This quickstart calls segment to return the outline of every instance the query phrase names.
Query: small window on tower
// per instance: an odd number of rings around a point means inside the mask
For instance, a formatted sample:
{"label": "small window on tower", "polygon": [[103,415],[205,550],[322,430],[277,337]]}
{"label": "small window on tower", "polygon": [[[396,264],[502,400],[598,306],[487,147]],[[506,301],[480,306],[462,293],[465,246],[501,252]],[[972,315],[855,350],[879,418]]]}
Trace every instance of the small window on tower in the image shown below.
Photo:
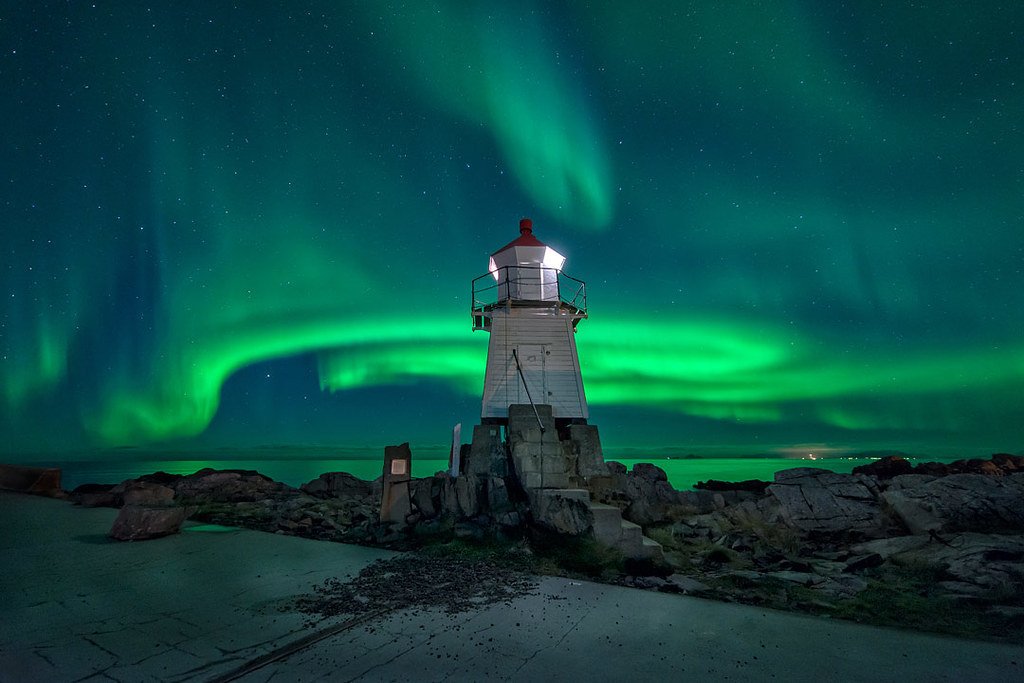
{"label": "small window on tower", "polygon": [[391,475],[405,475],[407,471],[407,461],[403,459],[397,459],[392,461],[391,470]]}

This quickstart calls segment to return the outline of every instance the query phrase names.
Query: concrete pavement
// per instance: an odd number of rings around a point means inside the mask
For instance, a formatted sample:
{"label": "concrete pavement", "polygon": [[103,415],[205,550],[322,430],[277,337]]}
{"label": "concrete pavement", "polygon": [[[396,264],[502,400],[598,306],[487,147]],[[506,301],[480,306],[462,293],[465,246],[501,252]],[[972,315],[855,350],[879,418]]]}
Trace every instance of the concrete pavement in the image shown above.
{"label": "concrete pavement", "polygon": [[538,591],[510,603],[459,614],[405,610],[350,624],[340,618],[305,627],[303,616],[277,609],[284,602],[330,577],[353,573],[388,552],[244,530],[202,531],[195,527],[175,537],[121,545],[104,539],[117,511],[76,508],[65,502],[0,492],[0,681],[201,681],[556,680],[905,681],[1024,681],[1024,647],[968,641],[864,626],[711,601],[554,578],[542,578]]}

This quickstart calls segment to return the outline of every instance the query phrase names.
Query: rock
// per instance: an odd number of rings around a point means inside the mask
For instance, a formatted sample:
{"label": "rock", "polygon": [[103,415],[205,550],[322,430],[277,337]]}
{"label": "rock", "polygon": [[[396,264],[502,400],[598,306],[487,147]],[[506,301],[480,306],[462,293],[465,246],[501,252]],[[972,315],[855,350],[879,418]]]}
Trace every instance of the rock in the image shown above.
{"label": "rock", "polygon": [[874,476],[879,479],[887,480],[899,475],[905,474],[909,474],[914,470],[913,466],[909,461],[902,457],[896,456],[887,456],[871,463],[853,468],[852,473]]}
{"label": "rock", "polygon": [[72,503],[86,507],[123,507],[123,499],[120,491],[114,492],[115,484],[98,484],[88,483],[76,487],[69,496]]}
{"label": "rock", "polygon": [[795,467],[782,470],[776,472],[773,479],[777,483],[782,483],[805,478],[818,476],[824,474],[835,474],[830,470],[813,467]]}
{"label": "rock", "polygon": [[454,529],[454,533],[457,538],[467,540],[482,540],[486,538],[487,534],[486,529],[477,523],[466,521],[456,522]]}
{"label": "rock", "polygon": [[775,473],[775,482],[766,489],[778,504],[780,518],[787,525],[805,533],[822,535],[879,536],[885,531],[879,504],[869,479],[861,475],[837,474],[827,470],[814,468],[796,468]]}
{"label": "rock", "polygon": [[995,464],[1003,471],[1007,473],[1019,471],[1024,471],[1024,457],[1003,453],[993,454],[991,460]]}
{"label": "rock", "polygon": [[896,537],[874,540],[854,545],[850,548],[851,552],[860,555],[878,554],[884,560],[927,544],[930,539],[926,536],[900,536]]}
{"label": "rock", "polygon": [[868,586],[868,582],[864,579],[858,576],[850,574],[836,576],[830,577],[821,583],[812,586],[813,589],[834,597],[842,599],[848,599],[865,590]]}
{"label": "rock", "polygon": [[883,493],[882,497],[887,507],[896,519],[912,534],[926,534],[937,531],[942,528],[943,524],[942,520],[928,504],[912,497],[908,497],[905,493],[899,490],[890,490]]}
{"label": "rock", "polygon": [[825,581],[824,577],[809,572],[787,571],[776,571],[766,573],[767,577],[787,582],[794,583],[805,586],[812,586]]}
{"label": "rock", "polygon": [[738,482],[730,482],[711,479],[706,481],[699,481],[693,487],[700,490],[713,491],[747,491],[760,494],[765,492],[766,488],[769,486],[769,482],[758,480],[746,480]]}
{"label": "rock", "polygon": [[1024,607],[1009,605],[994,605],[986,608],[986,613],[999,618],[1015,623],[1019,623],[1024,622]]}
{"label": "rock", "polygon": [[674,573],[668,577],[668,582],[678,588],[683,594],[696,594],[708,592],[711,588],[697,580],[682,574]]}
{"label": "rock", "polygon": [[884,563],[884,558],[878,553],[867,553],[849,557],[845,563],[843,571],[848,573],[852,573],[879,566]]}
{"label": "rock", "polygon": [[972,583],[961,581],[939,581],[936,585],[944,591],[962,596],[977,597],[982,597],[986,592],[984,588]]}
{"label": "rock", "polygon": [[628,470],[625,465],[616,461],[607,461],[605,464],[608,470],[611,475],[626,475]]}
{"label": "rock", "polygon": [[839,562],[824,560],[813,560],[810,566],[811,571],[822,576],[835,577],[846,571],[846,564]]}
{"label": "rock", "polygon": [[723,578],[728,578],[733,580],[740,586],[749,585],[763,581],[765,575],[759,572],[751,570],[740,570],[730,570],[718,573],[716,575]]}
{"label": "rock", "polygon": [[1024,472],[997,477],[980,474],[954,474],[937,478],[907,475],[894,478],[882,498],[904,526],[913,533],[1008,530],[1017,531],[1024,529]]}
{"label": "rock", "polygon": [[440,490],[439,498],[441,515],[448,518],[456,519],[462,516],[462,513],[456,492],[456,486],[457,478],[452,477],[445,473],[439,473],[434,477],[438,482]]}
{"label": "rock", "polygon": [[164,507],[154,508],[131,505],[127,505],[120,510],[109,533],[110,538],[121,541],[131,541],[152,539],[172,534],[178,533],[183,522],[190,515],[190,510],[183,507]]}
{"label": "rock", "polygon": [[668,582],[667,580],[656,576],[639,576],[634,579],[634,585],[639,588],[659,590],[666,586]]}
{"label": "rock", "polygon": [[158,471],[148,474],[142,475],[134,480],[137,482],[142,482],[162,485],[173,488],[173,485],[183,478],[183,475],[177,474],[172,474],[162,471]]}
{"label": "rock", "polygon": [[320,498],[356,499],[361,500],[379,497],[379,492],[375,497],[373,484],[368,481],[362,480],[348,473],[342,472],[332,472],[322,474],[316,479],[302,485],[299,489],[308,494]]}
{"label": "rock", "polygon": [[547,489],[533,492],[532,499],[533,522],[556,533],[574,536],[584,535],[593,528],[594,519],[585,490],[557,490]]}
{"label": "rock", "polygon": [[432,494],[434,480],[432,479],[414,479],[409,482],[412,503],[420,514],[427,519],[435,517],[437,513]]}
{"label": "rock", "polygon": [[[690,502],[690,497],[674,489],[668,481],[664,471],[650,463],[637,463],[628,475],[612,475],[614,490],[606,490],[595,496],[598,502],[621,506],[621,501],[626,501],[623,517],[627,520],[645,527],[650,525],[668,522],[699,511]],[[707,492],[693,492],[714,497]],[[713,508],[714,504],[709,499],[705,501]]]}
{"label": "rock", "polygon": [[181,478],[173,484],[176,496],[180,499],[197,502],[254,502],[270,498],[282,498],[296,495],[298,491],[294,488],[282,483],[277,482],[255,471],[249,470],[215,470],[207,468]]}
{"label": "rock", "polygon": [[489,509],[492,513],[499,512],[507,509],[510,504],[508,488],[504,479],[500,477],[490,477],[486,480],[487,502]]}
{"label": "rock", "polygon": [[174,490],[166,486],[144,481],[135,481],[128,485],[122,494],[124,505],[143,506],[164,506],[173,504]]}
{"label": "rock", "polygon": [[951,465],[957,474],[986,474],[990,476],[1002,476],[1002,470],[999,466],[990,461],[977,458],[973,458],[970,460],[958,460]]}
{"label": "rock", "polygon": [[461,516],[466,517],[472,517],[476,515],[481,511],[482,483],[484,480],[474,475],[465,475],[458,477],[455,481],[455,486],[454,490]]}
{"label": "rock", "polygon": [[664,470],[650,463],[635,463],[632,472],[633,476],[640,477],[652,481],[668,481],[668,477]]}
{"label": "rock", "polygon": [[927,462],[920,463],[914,468],[913,473],[917,475],[924,475],[936,477],[940,477],[955,473],[948,463]]}
{"label": "rock", "polygon": [[508,528],[512,528],[520,526],[522,523],[522,519],[520,513],[513,511],[512,511],[501,514],[496,520],[499,525]]}

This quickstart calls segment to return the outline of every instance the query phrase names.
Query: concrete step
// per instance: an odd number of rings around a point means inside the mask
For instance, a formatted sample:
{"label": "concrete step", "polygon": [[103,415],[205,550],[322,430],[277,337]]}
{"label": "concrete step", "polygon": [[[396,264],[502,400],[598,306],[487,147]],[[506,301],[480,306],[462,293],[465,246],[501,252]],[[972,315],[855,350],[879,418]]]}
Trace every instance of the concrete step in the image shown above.
{"label": "concrete step", "polygon": [[615,547],[622,535],[622,520],[620,510],[614,506],[596,503],[591,503],[591,508],[594,518],[594,538],[603,544]]}
{"label": "concrete step", "polygon": [[618,541],[614,546],[622,552],[625,557],[630,558],[642,557],[643,547],[643,538],[641,526],[622,519],[620,537]]}
{"label": "concrete step", "polygon": [[643,557],[650,559],[659,561],[664,560],[664,553],[662,545],[654,540],[644,536],[642,539],[642,545]]}

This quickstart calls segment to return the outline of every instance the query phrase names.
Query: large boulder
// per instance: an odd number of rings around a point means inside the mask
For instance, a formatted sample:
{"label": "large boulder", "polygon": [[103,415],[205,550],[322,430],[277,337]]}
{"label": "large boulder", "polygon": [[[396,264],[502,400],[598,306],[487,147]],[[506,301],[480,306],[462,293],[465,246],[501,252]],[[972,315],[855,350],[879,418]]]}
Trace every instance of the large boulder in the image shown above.
{"label": "large boulder", "polygon": [[1024,583],[1024,536],[1011,534],[991,534],[966,532],[945,535],[945,538],[935,538],[923,535],[898,537],[873,541],[851,548],[854,553],[876,552],[898,564],[905,566],[930,567],[940,570],[945,579],[940,587],[950,592],[977,596],[985,593],[1003,595]]}
{"label": "large boulder", "polygon": [[667,473],[661,468],[651,463],[641,463],[634,464],[632,471],[633,476],[653,482],[668,481]]}
{"label": "large boulder", "polygon": [[482,510],[482,503],[486,501],[486,495],[483,484],[487,479],[473,475],[465,475],[457,478],[454,483],[454,493],[457,501],[461,516],[467,518],[476,516]]}
{"label": "large boulder", "polygon": [[273,498],[284,498],[298,494],[296,489],[251,470],[217,470],[206,468],[191,475],[183,477],[175,482],[173,486],[177,497],[192,502],[253,502]]}
{"label": "large boulder", "polygon": [[123,507],[123,489],[114,490],[115,484],[107,484],[87,483],[78,486],[69,495],[70,500],[75,504],[85,507]]}
{"label": "large boulder", "polygon": [[541,527],[559,534],[577,536],[585,534],[593,529],[594,517],[589,502],[589,496],[585,490],[577,489],[541,489],[531,492],[531,508],[534,523]]}
{"label": "large boulder", "polygon": [[412,479],[409,483],[411,501],[416,511],[425,519],[429,519],[437,516],[437,507],[434,501],[434,478],[427,478],[425,479]]}
{"label": "large boulder", "polygon": [[881,497],[893,514],[911,533],[920,534],[932,532],[965,531],[1024,530],[1024,473],[1013,473],[996,477],[983,474],[954,474],[937,478],[918,474],[895,477]]}
{"label": "large boulder", "polygon": [[870,463],[853,468],[852,474],[860,474],[869,475],[881,480],[891,479],[893,477],[913,472],[914,467],[909,461],[902,457],[898,456],[886,456]]}
{"label": "large boulder", "polygon": [[316,479],[301,485],[300,489],[307,494],[320,498],[334,498],[344,500],[362,501],[373,498],[379,499],[380,493],[379,483],[375,488],[374,482],[366,481],[345,472],[330,472],[322,474]]}
{"label": "large boulder", "polygon": [[164,506],[173,504],[174,494],[174,489],[159,484],[142,481],[133,481],[126,486],[122,494],[124,505],[143,506]]}
{"label": "large boulder", "polygon": [[151,539],[178,533],[183,522],[190,515],[190,510],[182,507],[148,507],[132,505],[127,505],[121,509],[109,533],[110,538],[121,541],[131,541]]}
{"label": "large boulder", "polygon": [[766,490],[779,506],[779,516],[785,524],[804,533],[823,535],[876,536],[884,535],[885,523],[878,500],[876,481],[863,475],[841,474],[818,468],[794,468],[776,473],[774,482]]}

